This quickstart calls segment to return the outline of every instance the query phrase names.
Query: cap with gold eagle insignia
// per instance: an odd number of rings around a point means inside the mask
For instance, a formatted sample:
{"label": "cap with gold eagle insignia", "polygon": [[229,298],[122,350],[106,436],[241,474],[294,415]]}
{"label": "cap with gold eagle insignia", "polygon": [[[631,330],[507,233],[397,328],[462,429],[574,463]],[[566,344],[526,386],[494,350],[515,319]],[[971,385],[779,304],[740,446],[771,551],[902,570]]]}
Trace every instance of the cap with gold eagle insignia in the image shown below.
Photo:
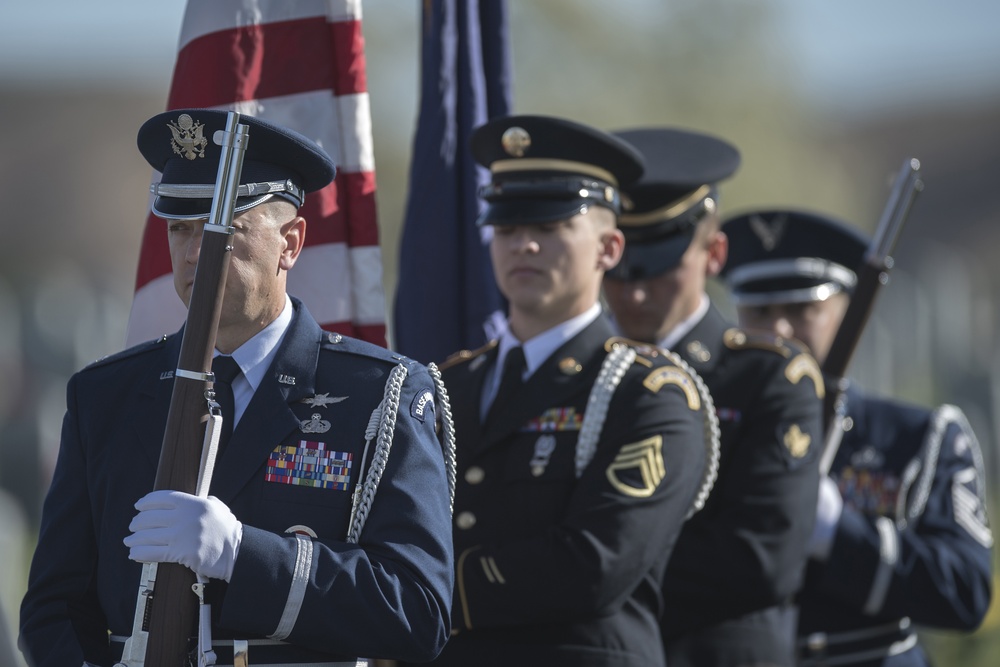
{"label": "cap with gold eagle insignia", "polygon": [[569,218],[595,205],[609,208],[617,214],[621,212],[620,188],[634,182],[643,172],[643,157],[628,143],[605,132],[570,120],[540,115],[517,115],[496,118],[477,128],[471,136],[472,153],[476,160],[491,171],[491,182],[479,192],[488,205],[479,221],[479,225],[506,225],[541,224]]}

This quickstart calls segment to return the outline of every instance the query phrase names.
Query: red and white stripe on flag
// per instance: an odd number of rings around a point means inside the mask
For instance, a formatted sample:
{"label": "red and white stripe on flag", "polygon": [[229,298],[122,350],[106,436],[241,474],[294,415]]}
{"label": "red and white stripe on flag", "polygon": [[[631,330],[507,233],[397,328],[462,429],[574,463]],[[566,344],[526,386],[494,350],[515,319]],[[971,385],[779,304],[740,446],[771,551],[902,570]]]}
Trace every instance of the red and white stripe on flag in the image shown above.
{"label": "red and white stripe on flag", "polygon": [[[385,346],[385,309],[375,203],[375,177],[360,0],[189,0],[183,21],[176,63],[167,108],[229,108],[289,127],[318,142],[333,157],[338,169],[334,184],[308,195],[301,212],[308,222],[306,245],[288,279],[288,292],[301,299],[324,328]],[[178,330],[187,314],[173,287],[165,223],[149,214],[144,232],[126,343],[130,345]]]}

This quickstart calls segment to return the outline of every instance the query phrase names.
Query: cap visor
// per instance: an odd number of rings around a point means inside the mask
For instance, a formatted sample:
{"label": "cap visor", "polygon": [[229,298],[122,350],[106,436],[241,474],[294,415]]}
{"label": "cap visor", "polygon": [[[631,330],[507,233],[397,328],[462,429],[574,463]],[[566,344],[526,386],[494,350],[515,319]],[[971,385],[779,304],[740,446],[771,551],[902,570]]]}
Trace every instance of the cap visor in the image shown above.
{"label": "cap visor", "polygon": [[512,199],[489,203],[478,221],[478,226],[493,225],[522,225],[543,224],[568,219],[586,210],[596,203],[590,200],[573,199],[569,200]]}
{"label": "cap visor", "polygon": [[656,276],[677,267],[693,238],[693,231],[689,230],[654,241],[634,242],[626,241],[623,256],[618,265],[606,273],[607,277],[618,280],[639,280]]}

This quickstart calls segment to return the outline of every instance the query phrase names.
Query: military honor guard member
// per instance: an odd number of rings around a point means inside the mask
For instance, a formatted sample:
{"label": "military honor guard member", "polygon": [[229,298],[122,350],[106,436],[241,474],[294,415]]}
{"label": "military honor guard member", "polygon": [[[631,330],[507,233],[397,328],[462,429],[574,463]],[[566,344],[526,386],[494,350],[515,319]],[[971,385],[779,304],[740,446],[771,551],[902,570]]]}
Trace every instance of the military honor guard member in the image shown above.
{"label": "military honor guard member", "polygon": [[456,587],[452,614],[453,636],[434,665],[502,665],[647,666],[664,664],[658,633],[663,570],[685,517],[696,507],[707,486],[712,442],[711,417],[700,380],[672,355],[616,337],[599,303],[601,277],[619,261],[624,243],[614,221],[620,210],[619,188],[642,174],[642,158],[627,144],[591,127],[553,117],[524,115],[495,119],[473,131],[472,148],[475,159],[491,171],[492,181],[481,193],[487,204],[480,222],[492,230],[491,255],[496,279],[509,304],[508,329],[482,349],[457,353],[442,368],[455,419],[458,467],[454,520]]}
{"label": "military honor guard member", "polygon": [[[336,167],[319,146],[292,131],[243,115],[249,134],[236,210],[229,271],[216,344],[218,386],[231,388],[233,404],[222,413],[236,425],[217,460],[209,498],[153,488],[182,334],[167,335],[91,364],[70,379],[58,459],[43,511],[40,534],[21,611],[20,646],[33,667],[114,666],[132,630],[142,561],[180,563],[208,580],[205,596],[212,605],[212,634],[218,665],[234,664],[233,647],[249,645],[249,664],[357,665],[359,656],[425,660],[434,658],[448,638],[453,579],[449,484],[436,426],[442,392],[428,368],[376,346],[322,330],[301,302],[285,294],[286,276],[302,250],[307,222],[297,213],[305,194],[328,185]],[[188,305],[221,153],[212,136],[225,127],[226,112],[192,108],[159,114],[141,126],[138,149],[161,177],[152,211],[166,222],[175,288]],[[358,507],[367,517],[348,540],[353,494],[373,472],[382,481]]]}
{"label": "military honor guard member", "polygon": [[[846,392],[846,416],[829,476],[821,479],[816,528],[810,545],[811,559],[800,600],[801,611],[798,635],[800,666],[835,665],[905,667],[930,664],[915,635],[915,626],[943,629],[973,630],[981,623],[991,600],[991,530],[986,517],[983,461],[977,440],[960,408],[944,404],[933,410],[871,395],[852,385]],[[795,210],[753,210],[727,221],[723,226],[734,247],[725,275],[742,324],[804,341],[821,362],[826,357],[850,300],[869,240],[853,227],[825,215]]]}
{"label": "military honor guard member", "polygon": [[643,128],[616,133],[643,153],[647,168],[641,180],[622,189],[632,206],[619,220],[627,242],[623,259],[604,279],[604,293],[619,330],[626,336],[674,351],[695,369],[711,391],[721,430],[721,456],[718,478],[704,509],[687,522],[676,544],[662,588],[666,609],[660,623],[669,666],[792,665],[795,615],[792,599],[803,577],[816,497],[824,384],[812,355],[794,342],[767,334],[750,334],[728,323],[706,295],[707,282],[725,266],[730,241],[720,230],[718,183],[735,173],[741,159],[735,147],[714,136],[672,128]]}

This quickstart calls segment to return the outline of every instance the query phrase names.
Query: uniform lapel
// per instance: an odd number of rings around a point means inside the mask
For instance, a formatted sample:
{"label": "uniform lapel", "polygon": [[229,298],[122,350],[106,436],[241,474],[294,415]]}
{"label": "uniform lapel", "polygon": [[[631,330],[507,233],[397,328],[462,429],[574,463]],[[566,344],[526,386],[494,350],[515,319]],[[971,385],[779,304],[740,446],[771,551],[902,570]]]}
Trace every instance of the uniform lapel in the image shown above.
{"label": "uniform lapel", "polygon": [[457,434],[461,434],[461,447],[466,448],[480,442],[482,431],[482,423],[479,416],[482,394],[484,390],[487,371],[495,366],[499,348],[495,343],[490,349],[469,362],[458,367],[448,375],[447,387]]}
{"label": "uniform lapel", "polygon": [[137,406],[133,413],[125,417],[132,421],[137,437],[137,441],[145,452],[155,474],[158,468],[173,388],[173,376],[177,366],[183,330],[179,333],[168,338],[155,364],[150,367],[148,377],[137,389]]}
{"label": "uniform lapel", "polygon": [[[585,329],[558,349],[529,377],[522,390],[509,404],[505,414],[494,419],[484,425],[480,442],[481,448],[492,446],[512,433],[517,431],[530,419],[536,416],[546,408],[563,405],[579,394],[582,388],[589,392],[605,355],[603,350],[604,342],[613,335],[613,330],[605,317],[601,315]],[[571,358],[579,364],[580,370],[567,364],[565,371],[561,363]]]}
{"label": "uniform lapel", "polygon": [[225,502],[230,502],[260,469],[273,450],[299,428],[299,419],[289,406],[305,397],[315,395],[316,373],[322,331],[312,318],[304,314],[297,304],[296,311],[288,331],[272,364],[235,429],[225,453],[216,466],[211,492]]}

